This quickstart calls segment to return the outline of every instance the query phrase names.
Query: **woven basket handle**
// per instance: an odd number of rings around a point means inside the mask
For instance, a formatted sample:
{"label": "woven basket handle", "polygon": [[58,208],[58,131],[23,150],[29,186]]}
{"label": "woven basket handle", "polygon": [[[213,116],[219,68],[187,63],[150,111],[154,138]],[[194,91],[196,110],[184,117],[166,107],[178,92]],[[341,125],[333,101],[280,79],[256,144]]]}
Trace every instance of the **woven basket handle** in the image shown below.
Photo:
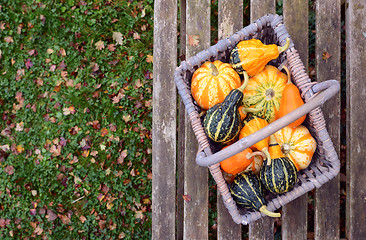
{"label": "woven basket handle", "polygon": [[279,130],[285,127],[302,116],[307,114],[312,110],[322,105],[339,91],[340,85],[337,80],[328,80],[315,85],[311,88],[313,92],[318,94],[313,96],[309,101],[300,107],[290,113],[279,119],[273,122],[267,126],[239,140],[233,144],[222,150],[213,154],[208,156],[202,151],[197,154],[196,159],[196,163],[200,166],[206,167],[220,162],[240,152],[249,147],[273,134]]}

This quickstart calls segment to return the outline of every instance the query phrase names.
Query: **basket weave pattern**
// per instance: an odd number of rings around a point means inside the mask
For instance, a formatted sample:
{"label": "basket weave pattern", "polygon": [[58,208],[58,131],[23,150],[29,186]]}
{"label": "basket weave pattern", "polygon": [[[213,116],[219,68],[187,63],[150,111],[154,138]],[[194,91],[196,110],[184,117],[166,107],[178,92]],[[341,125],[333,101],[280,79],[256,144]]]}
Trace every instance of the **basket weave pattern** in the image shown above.
{"label": "basket weave pattern", "polygon": [[[204,131],[199,114],[201,110],[195,103],[190,91],[190,82],[194,71],[207,61],[220,60],[224,62],[228,62],[231,51],[239,41],[255,38],[260,39],[263,43],[268,44],[284,45],[287,37],[291,39],[283,23],[283,17],[276,15],[266,15],[228,38],[221,40],[215,45],[203,51],[183,62],[177,69],[174,77],[177,88],[184,104],[194,132],[199,144],[199,153],[209,156],[213,154],[214,149],[210,143]],[[298,181],[293,190],[281,195],[277,195],[269,194],[265,196],[268,202],[267,206],[268,210],[273,211],[281,207],[311,190],[319,187],[333,178],[338,174],[340,167],[340,163],[332,142],[327,131],[325,121],[321,109],[318,107],[309,112],[305,125],[310,131],[312,135],[317,141],[317,150],[313,157],[312,162],[308,168],[299,172],[298,177]],[[313,90],[313,86],[317,83],[312,83],[307,74],[304,66],[291,40],[290,48],[277,58],[269,63],[278,67],[286,62],[294,80],[294,84],[298,87],[305,102],[309,101],[317,95]],[[224,204],[231,215],[235,223],[246,225],[266,215],[259,212],[245,210],[237,207],[229,191],[229,187],[224,178],[220,168],[220,164],[217,163],[212,165],[208,166],[211,174],[216,182],[217,188],[222,196]]]}

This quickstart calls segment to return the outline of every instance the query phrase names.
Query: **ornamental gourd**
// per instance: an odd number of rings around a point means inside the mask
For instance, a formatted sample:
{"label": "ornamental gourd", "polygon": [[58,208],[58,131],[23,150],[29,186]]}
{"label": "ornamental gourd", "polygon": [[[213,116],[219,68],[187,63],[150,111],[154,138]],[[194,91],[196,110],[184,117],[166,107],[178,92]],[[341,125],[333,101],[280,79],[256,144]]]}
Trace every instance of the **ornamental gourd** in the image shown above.
{"label": "ornamental gourd", "polygon": [[270,138],[269,152],[271,156],[271,161],[264,160],[263,165],[260,171],[260,179],[265,188],[271,192],[277,194],[282,194],[291,190],[292,190],[297,180],[297,171],[296,167],[292,161],[281,152],[281,148],[275,139],[274,135],[271,135]]}
{"label": "ornamental gourd", "polygon": [[[289,71],[286,66],[284,68],[287,73],[288,77],[288,81],[282,92],[282,97],[279,110],[276,114],[276,119],[280,118],[284,116],[293,111],[304,104],[304,102],[300,94],[300,92],[298,88],[291,82],[291,76]],[[306,115],[304,115],[288,125],[288,127],[296,127],[300,125],[305,121]]]}
{"label": "ornamental gourd", "polygon": [[[247,117],[243,123],[243,126],[239,134],[239,139],[241,139],[263,128],[268,125],[268,122],[262,118],[254,116],[255,115],[251,115]],[[267,159],[271,159],[268,149],[269,143],[268,145],[269,137],[266,138],[256,143],[250,147],[253,150],[257,150],[261,151],[265,154]]]}
{"label": "ornamental gourd", "polygon": [[216,104],[222,102],[232,89],[237,88],[241,86],[241,81],[240,77],[236,71],[232,68],[230,64],[226,63],[217,60],[213,62],[206,62],[199,68],[195,71],[192,77],[191,84],[191,92],[192,96],[197,103],[202,109],[207,110]]}
{"label": "ornamental gourd", "polygon": [[[229,174],[230,174],[234,175],[239,173],[246,169],[251,163],[253,159],[251,157],[252,150],[249,148],[247,148],[237,154],[234,155],[220,162],[220,166],[223,171]],[[222,149],[229,147],[227,146]]]}
{"label": "ornamental gourd", "polygon": [[279,213],[270,212],[266,206],[266,201],[263,195],[263,187],[257,175],[250,172],[246,173],[238,174],[235,178],[233,182],[230,187],[230,191],[233,198],[237,205],[243,207],[247,209],[253,209],[261,212],[271,217],[279,217],[282,215]]}
{"label": "ornamental gourd", "polygon": [[263,109],[259,112],[253,114],[263,118],[269,123],[274,122],[276,113],[279,110],[282,96],[283,89],[285,88],[287,81],[287,76],[275,67],[268,64],[261,72],[250,78],[249,82],[244,91],[243,105],[244,107],[259,108]]}
{"label": "ornamental gourd", "polygon": [[298,170],[306,169],[311,162],[312,158],[317,146],[315,139],[313,138],[308,129],[305,126],[301,125],[295,128],[286,127],[276,132],[274,135],[281,147],[283,154],[289,158],[295,165]]}
{"label": "ornamental gourd", "polygon": [[253,76],[262,71],[269,61],[278,58],[279,54],[286,50],[289,46],[290,40],[288,37],[284,46],[280,47],[274,44],[267,45],[262,43],[260,40],[256,39],[244,40],[238,43],[235,48],[231,51],[230,58],[230,63],[235,70],[240,74],[246,71],[249,76]]}
{"label": "ornamental gourd", "polygon": [[218,143],[227,144],[233,141],[237,137],[240,130],[242,122],[240,116],[238,109],[242,100],[243,96],[243,90],[247,84],[249,79],[248,75],[244,73],[244,83],[240,88],[231,90],[222,103],[219,103],[210,108],[206,113],[203,123],[204,130],[208,138]]}

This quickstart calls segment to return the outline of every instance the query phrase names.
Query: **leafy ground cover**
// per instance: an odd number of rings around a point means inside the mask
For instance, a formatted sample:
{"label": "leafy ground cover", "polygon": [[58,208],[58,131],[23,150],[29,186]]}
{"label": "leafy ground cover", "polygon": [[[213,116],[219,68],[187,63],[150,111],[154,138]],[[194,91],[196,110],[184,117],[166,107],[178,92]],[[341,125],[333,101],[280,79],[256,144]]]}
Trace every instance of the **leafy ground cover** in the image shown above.
{"label": "leafy ground cover", "polygon": [[15,0],[0,2],[0,202],[0,239],[20,239],[41,238],[58,239],[66,237],[80,239],[150,239],[151,213],[151,131],[153,4],[153,0],[131,1],[116,0],[112,1],[52,0]]}

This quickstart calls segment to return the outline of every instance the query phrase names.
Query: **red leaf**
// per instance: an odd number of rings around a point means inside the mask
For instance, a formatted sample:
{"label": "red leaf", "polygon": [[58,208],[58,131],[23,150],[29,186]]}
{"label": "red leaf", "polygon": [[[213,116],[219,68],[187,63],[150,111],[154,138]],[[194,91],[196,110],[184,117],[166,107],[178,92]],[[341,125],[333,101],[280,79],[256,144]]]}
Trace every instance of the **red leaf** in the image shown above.
{"label": "red leaf", "polygon": [[4,171],[10,175],[14,174],[14,167],[12,166],[8,166],[6,167],[5,167]]}
{"label": "red leaf", "polygon": [[34,65],[30,59],[28,58],[25,63],[25,65],[27,69],[27,70],[33,66]]}

